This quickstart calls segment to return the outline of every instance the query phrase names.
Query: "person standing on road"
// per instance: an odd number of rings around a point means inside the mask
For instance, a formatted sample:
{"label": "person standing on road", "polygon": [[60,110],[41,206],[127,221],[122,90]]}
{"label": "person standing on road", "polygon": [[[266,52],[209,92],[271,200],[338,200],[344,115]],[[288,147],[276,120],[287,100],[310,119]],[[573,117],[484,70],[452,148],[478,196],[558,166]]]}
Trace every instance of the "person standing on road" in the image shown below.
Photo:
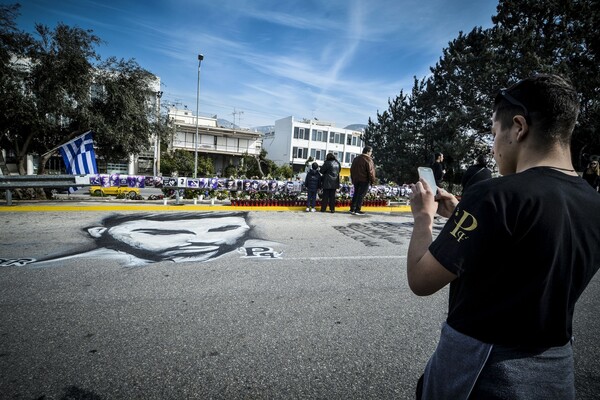
{"label": "person standing on road", "polygon": [[333,153],[328,153],[325,161],[323,165],[320,169],[322,176],[322,182],[323,194],[320,212],[325,212],[328,206],[331,213],[335,213],[336,191],[340,186],[340,179],[339,174],[341,170],[341,165]]}
{"label": "person standing on road", "polygon": [[351,178],[354,189],[354,195],[353,195],[350,209],[350,213],[354,215],[364,215],[365,213],[361,211],[363,200],[369,189],[370,185],[374,184],[376,180],[374,163],[371,156],[372,154],[372,148],[369,146],[364,146],[362,154],[354,158],[351,167]]}
{"label": "person standing on road", "polygon": [[446,172],[443,164],[444,156],[443,154],[438,152],[434,154],[435,159],[434,162],[431,167],[433,172],[437,187],[442,187],[443,178]]}
{"label": "person standing on road", "polygon": [[311,170],[309,170],[305,178],[305,184],[307,191],[307,205],[306,212],[315,212],[317,192],[321,186],[321,175],[318,170],[318,163],[314,162],[313,161]]}
{"label": "person standing on road", "polygon": [[[411,205],[414,225],[407,256],[407,279],[412,292],[421,296],[431,295],[450,283],[448,317],[443,325],[438,346],[428,363],[417,387],[417,398],[446,398],[575,399],[572,320],[576,302],[600,266],[600,204],[597,193],[576,173],[571,161],[570,142],[579,111],[578,96],[572,85],[561,76],[544,74],[525,79],[499,92],[494,101],[492,120],[493,152],[501,177],[484,181],[470,188],[460,201],[441,188],[436,196],[424,179],[412,185]],[[435,212],[449,219],[436,239],[431,240]]]}

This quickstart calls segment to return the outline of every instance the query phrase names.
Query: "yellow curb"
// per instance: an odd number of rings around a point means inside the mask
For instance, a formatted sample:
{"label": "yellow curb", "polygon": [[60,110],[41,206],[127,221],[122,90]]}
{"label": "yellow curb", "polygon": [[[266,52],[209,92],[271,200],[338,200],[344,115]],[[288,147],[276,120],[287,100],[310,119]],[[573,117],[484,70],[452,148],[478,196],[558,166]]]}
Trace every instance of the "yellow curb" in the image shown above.
{"label": "yellow curb", "polygon": [[[86,211],[126,211],[130,210],[141,211],[213,211],[217,212],[232,211],[304,211],[306,207],[296,206],[273,206],[269,207],[255,206],[206,205],[184,204],[179,205],[171,204],[164,205],[144,204],[124,204],[102,205],[90,205],[86,204],[74,205],[21,205],[17,204],[9,206],[0,206],[0,212],[56,212],[75,211],[79,212]],[[391,207],[388,206],[384,207],[363,207],[363,211],[376,212],[411,212],[410,206],[397,206]],[[338,207],[335,212],[345,212],[349,211],[349,207]]]}

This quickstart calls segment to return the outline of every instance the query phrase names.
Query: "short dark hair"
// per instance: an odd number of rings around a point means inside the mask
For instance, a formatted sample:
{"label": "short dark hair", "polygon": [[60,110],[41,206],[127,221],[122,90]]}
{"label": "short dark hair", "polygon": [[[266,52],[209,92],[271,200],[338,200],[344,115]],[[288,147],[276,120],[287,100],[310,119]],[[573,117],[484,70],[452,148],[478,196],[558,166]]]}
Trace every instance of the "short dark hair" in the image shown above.
{"label": "short dark hair", "polygon": [[483,166],[487,165],[487,163],[486,159],[484,155],[479,155],[476,159],[477,166],[478,165],[483,165]]}
{"label": "short dark hair", "polygon": [[318,163],[317,162],[313,162],[312,164],[312,168],[313,170],[317,170],[319,167]]}
{"label": "short dark hair", "polygon": [[436,159],[443,155],[441,152],[436,152],[434,155],[435,159]]}
{"label": "short dark hair", "polygon": [[336,158],[334,154],[332,153],[328,153],[326,157],[326,160],[335,160]]}
{"label": "short dark hair", "polygon": [[371,151],[372,151],[372,147],[370,146],[365,146],[363,149],[362,154],[366,154]]}
{"label": "short dark hair", "polygon": [[522,80],[505,89],[501,89],[496,96],[493,109],[496,114],[496,120],[500,122],[502,129],[512,126],[512,120],[514,116],[520,114],[524,116],[531,127],[536,133],[540,139],[550,139],[549,143],[557,141],[564,144],[569,144],[579,113],[579,102],[577,93],[568,79],[555,74],[538,74]]}

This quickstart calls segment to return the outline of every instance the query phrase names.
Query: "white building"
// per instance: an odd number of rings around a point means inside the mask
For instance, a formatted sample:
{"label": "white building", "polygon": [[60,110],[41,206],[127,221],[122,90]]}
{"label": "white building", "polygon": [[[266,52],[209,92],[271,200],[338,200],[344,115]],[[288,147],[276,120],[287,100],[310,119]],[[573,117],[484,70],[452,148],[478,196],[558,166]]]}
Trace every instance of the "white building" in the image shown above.
{"label": "white building", "polygon": [[184,109],[171,108],[167,114],[174,127],[174,133],[168,145],[170,150],[182,149],[196,153],[196,134],[198,130],[198,143],[197,147],[198,155],[204,157],[209,157],[213,160],[213,164],[218,175],[222,175],[226,167],[230,165],[238,166],[244,155],[256,156],[260,154],[262,133],[243,129],[226,128],[218,126],[216,117],[211,118],[200,116],[197,120],[191,111]]}
{"label": "white building", "polygon": [[267,152],[267,157],[278,165],[287,164],[291,165],[295,173],[304,172],[306,163],[310,157],[320,165],[324,162],[327,153],[333,153],[342,165],[341,177],[349,176],[351,163],[357,155],[361,154],[364,146],[362,138],[363,132],[340,128],[336,128],[333,123],[319,121],[315,119],[307,120],[296,120],[292,116],[275,121],[275,130],[263,136],[263,147]]}

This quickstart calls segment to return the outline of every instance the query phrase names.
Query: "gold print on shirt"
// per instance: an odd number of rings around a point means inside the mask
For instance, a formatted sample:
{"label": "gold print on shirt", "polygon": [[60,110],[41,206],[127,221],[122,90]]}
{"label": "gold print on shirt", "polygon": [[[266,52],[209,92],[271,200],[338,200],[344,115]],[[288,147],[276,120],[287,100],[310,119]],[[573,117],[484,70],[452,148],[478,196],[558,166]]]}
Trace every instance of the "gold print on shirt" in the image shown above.
{"label": "gold print on shirt", "polygon": [[475,217],[466,211],[460,210],[457,208],[455,212],[455,217],[453,222],[456,224],[455,228],[449,233],[456,238],[458,242],[468,238],[469,236],[465,233],[471,231],[477,228],[478,223]]}

